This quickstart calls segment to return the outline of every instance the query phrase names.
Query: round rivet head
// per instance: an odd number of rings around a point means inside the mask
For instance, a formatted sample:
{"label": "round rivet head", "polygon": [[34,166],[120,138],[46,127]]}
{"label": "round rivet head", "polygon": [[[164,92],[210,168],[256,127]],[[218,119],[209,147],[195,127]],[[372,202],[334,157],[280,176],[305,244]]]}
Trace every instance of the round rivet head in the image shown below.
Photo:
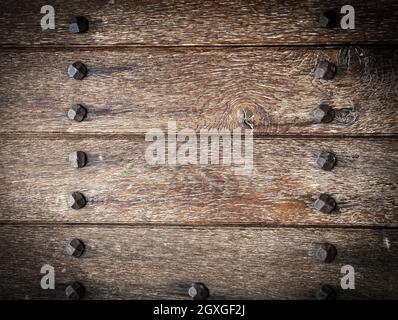
{"label": "round rivet head", "polygon": [[77,239],[73,239],[67,244],[66,249],[66,253],[70,256],[76,257],[80,257],[83,253],[85,249],[84,243],[81,240]]}
{"label": "round rivet head", "polygon": [[79,209],[83,208],[86,204],[86,200],[82,193],[78,192],[72,192],[69,196],[68,201],[68,205],[70,208],[78,210]]}
{"label": "round rivet head", "polygon": [[78,61],[76,61],[68,66],[67,72],[69,77],[78,80],[82,80],[87,74],[87,68],[82,62]]}
{"label": "round rivet head", "polygon": [[65,289],[65,294],[68,299],[75,300],[79,300],[83,298],[85,294],[85,289],[83,285],[81,283],[77,282],[73,282],[69,284],[68,284]]}
{"label": "round rivet head", "polygon": [[69,154],[69,161],[70,167],[75,168],[81,168],[85,166],[86,164],[87,158],[86,154],[82,151],[75,151],[70,153]]}
{"label": "round rivet head", "polygon": [[208,298],[209,296],[209,291],[207,287],[202,283],[193,283],[190,288],[189,287],[188,293],[191,298],[195,300],[204,300]]}
{"label": "round rivet head", "polygon": [[336,206],[336,202],[335,201],[330,195],[324,193],[319,195],[314,204],[314,207],[319,211],[323,213],[330,213],[334,210]]}
{"label": "round rivet head", "polygon": [[332,286],[325,284],[318,289],[315,296],[317,300],[336,300],[337,298],[337,294],[335,290]]}
{"label": "round rivet head", "polygon": [[313,109],[312,112],[312,116],[314,120],[318,123],[328,123],[334,120],[335,113],[334,109],[330,106],[325,104],[320,104],[320,105]]}
{"label": "round rivet head", "polygon": [[319,22],[321,27],[326,28],[333,28],[337,26],[339,22],[340,18],[338,13],[334,10],[327,10],[320,15]]}
{"label": "round rivet head", "polygon": [[89,26],[89,22],[85,17],[79,16],[77,17],[73,17],[70,21],[69,27],[69,31],[72,33],[83,33],[87,31]]}
{"label": "round rivet head", "polygon": [[87,113],[87,109],[81,105],[79,104],[75,104],[77,105],[72,105],[68,111],[67,115],[70,120],[73,120],[79,122],[83,121]]}
{"label": "round rivet head", "polygon": [[337,69],[336,65],[335,64],[325,60],[323,60],[318,63],[315,68],[314,73],[314,77],[317,79],[329,80],[333,79],[336,73]]}
{"label": "round rivet head", "polygon": [[337,159],[335,155],[331,152],[326,151],[322,151],[319,155],[316,161],[317,166],[321,169],[327,171],[329,171],[333,169],[337,161]]}
{"label": "round rivet head", "polygon": [[313,245],[313,256],[316,261],[324,263],[329,263],[333,261],[336,258],[337,254],[337,250],[335,246],[331,244],[327,243],[316,243],[314,244]]}

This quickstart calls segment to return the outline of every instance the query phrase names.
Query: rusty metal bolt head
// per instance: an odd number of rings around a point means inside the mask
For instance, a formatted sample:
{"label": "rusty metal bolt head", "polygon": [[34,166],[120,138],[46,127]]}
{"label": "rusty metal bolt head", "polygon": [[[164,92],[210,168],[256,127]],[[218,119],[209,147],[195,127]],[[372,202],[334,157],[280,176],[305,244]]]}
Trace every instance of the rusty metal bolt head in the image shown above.
{"label": "rusty metal bolt head", "polygon": [[80,257],[83,253],[85,249],[84,243],[81,240],[77,239],[73,239],[67,244],[66,249],[66,253],[70,256],[76,257]]}
{"label": "rusty metal bolt head", "polygon": [[89,22],[85,17],[79,16],[77,17],[73,17],[70,21],[69,27],[69,31],[72,33],[83,33],[87,31],[89,26]]}
{"label": "rusty metal bolt head", "polygon": [[209,289],[202,283],[193,283],[189,289],[188,292],[189,296],[195,300],[204,300],[208,298],[209,296]]}
{"label": "rusty metal bolt head", "polygon": [[87,74],[87,68],[82,62],[78,61],[76,61],[68,66],[67,72],[69,77],[78,80],[82,80]]}
{"label": "rusty metal bolt head", "polygon": [[336,300],[337,298],[337,294],[335,290],[332,286],[325,284],[324,284],[317,290],[316,295],[316,299],[319,300]]}
{"label": "rusty metal bolt head", "polygon": [[323,213],[330,213],[334,210],[336,206],[336,202],[335,201],[330,195],[323,193],[319,195],[314,204],[315,208],[319,211]]}
{"label": "rusty metal bolt head", "polygon": [[83,298],[85,294],[85,290],[86,291],[84,287],[81,283],[77,282],[73,282],[69,284],[68,284],[65,289],[65,294],[68,299],[75,300],[79,300]]}
{"label": "rusty metal bolt head", "polygon": [[329,80],[333,79],[336,73],[337,69],[337,68],[335,64],[325,60],[319,62],[315,68],[314,75],[315,78],[318,79]]}
{"label": "rusty metal bolt head", "polygon": [[79,122],[83,121],[87,113],[87,109],[81,105],[79,104],[75,104],[77,105],[72,105],[68,111],[67,115],[70,120],[73,120]]}
{"label": "rusty metal bolt head", "polygon": [[334,10],[328,10],[324,12],[320,15],[320,17],[319,22],[321,27],[326,28],[333,28],[337,26],[340,20],[339,14]]}
{"label": "rusty metal bolt head", "polygon": [[325,104],[321,104],[312,110],[312,116],[315,121],[319,123],[328,123],[334,120],[335,112],[334,109],[330,106]]}
{"label": "rusty metal bolt head", "polygon": [[76,151],[69,153],[69,163],[72,168],[81,168],[85,166],[86,164],[87,158],[86,154],[82,151]]}
{"label": "rusty metal bolt head", "polygon": [[326,151],[322,151],[318,156],[316,163],[319,168],[326,171],[329,171],[333,169],[337,161],[337,159],[335,155],[331,152]]}
{"label": "rusty metal bolt head", "polygon": [[68,206],[73,209],[79,209],[83,208],[86,204],[86,200],[82,193],[78,192],[73,192],[69,195],[68,202]]}
{"label": "rusty metal bolt head", "polygon": [[336,258],[337,254],[337,250],[335,246],[331,244],[327,243],[316,243],[314,244],[313,245],[313,256],[316,261],[324,263],[329,263],[333,261]]}

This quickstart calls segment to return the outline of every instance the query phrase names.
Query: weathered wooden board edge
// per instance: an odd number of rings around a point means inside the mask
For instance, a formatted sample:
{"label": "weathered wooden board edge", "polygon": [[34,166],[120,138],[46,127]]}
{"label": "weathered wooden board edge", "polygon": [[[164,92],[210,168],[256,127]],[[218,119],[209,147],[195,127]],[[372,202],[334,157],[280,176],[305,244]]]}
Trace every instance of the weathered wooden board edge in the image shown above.
{"label": "weathered wooden board edge", "polygon": [[[285,225],[397,226],[396,197],[395,189],[398,179],[396,171],[398,139],[392,139],[280,139],[255,139],[254,144],[253,172],[241,175],[239,171],[244,165],[210,164],[171,165],[167,163],[150,165],[145,158],[147,147],[152,144],[141,137],[117,140],[101,138],[68,139],[62,136],[58,139],[2,139],[0,178],[0,203],[2,222],[22,221],[36,223],[44,222],[48,220],[61,223],[90,223],[94,222],[111,223],[183,225]],[[323,214],[316,211],[314,204],[316,197],[323,192],[330,193],[337,201],[337,209],[331,214]],[[323,150],[334,152],[338,162],[332,171],[321,170],[316,164],[317,155]],[[68,153],[77,150],[86,152],[87,164],[84,168],[76,169],[69,167]],[[68,207],[68,195],[74,191],[82,192],[87,201],[86,206],[77,211]]]}
{"label": "weathered wooden board edge", "polygon": [[[87,51],[63,50],[58,54],[44,50],[35,52],[25,51],[14,51],[0,52],[3,72],[0,79],[5,85],[0,90],[1,98],[0,103],[7,111],[0,114],[0,132],[5,133],[84,133],[95,134],[136,133],[143,134],[154,128],[167,129],[168,121],[176,121],[178,129],[187,127],[197,131],[201,129],[253,129],[256,136],[293,135],[369,136],[373,134],[380,136],[398,134],[398,127],[395,103],[398,98],[397,75],[398,49],[374,48],[368,50],[352,47],[337,49],[303,49],[257,48],[249,50],[245,48],[173,48],[152,50],[147,48],[115,50]],[[315,80],[312,75],[315,64],[322,59],[330,60],[337,65],[337,76],[331,81]],[[88,65],[89,73],[83,81],[68,79],[66,72],[68,64],[76,60],[81,60]],[[334,120],[329,123],[317,123],[312,114],[312,110],[321,103],[334,106]],[[82,104],[88,111],[84,121],[76,123],[66,116],[69,108],[76,103]],[[45,74],[40,60],[48,61]]]}
{"label": "weathered wooden board edge", "polygon": [[[336,1],[331,5],[327,0],[300,2],[293,0],[280,2],[274,1],[243,1],[230,0],[221,2],[177,1],[170,3],[151,1],[136,3],[132,1],[121,3],[113,1],[52,1],[55,11],[55,29],[42,30],[40,9],[43,4],[40,0],[26,2],[10,0],[1,2],[0,31],[0,44],[34,46],[57,44],[62,46],[87,45],[150,45],[154,46],[169,45],[242,45],[318,44],[375,43],[392,42],[396,43],[398,39],[394,30],[396,22],[394,15],[397,9],[396,2],[392,1],[353,0],[349,3],[355,8],[355,30],[344,30],[338,25],[335,29],[320,28],[319,17],[322,12],[329,9],[339,11],[346,2],[342,0]],[[68,22],[73,15],[86,15],[90,21],[89,31],[82,34],[71,34],[68,30]]]}
{"label": "weathered wooden board edge", "polygon": [[[192,282],[204,282],[210,290],[211,299],[314,299],[320,284],[331,284],[337,292],[338,299],[398,299],[398,286],[394,271],[398,266],[398,230],[371,229],[293,228],[185,228],[161,227],[69,226],[4,226],[0,227],[0,257],[3,262],[0,266],[0,274],[3,280],[0,284],[0,297],[7,299],[64,299],[64,287],[71,281],[80,281],[87,289],[86,299],[188,299],[187,290]],[[332,243],[337,249],[336,259],[329,263],[320,263],[314,259],[314,243]],[[56,290],[44,290],[40,289],[41,268],[45,263],[55,268]],[[351,265],[355,272],[355,290],[344,290],[340,289],[340,279],[345,275],[340,271],[343,265]],[[80,258],[69,257],[65,252],[65,245],[73,238],[78,238],[85,243],[85,251]]]}

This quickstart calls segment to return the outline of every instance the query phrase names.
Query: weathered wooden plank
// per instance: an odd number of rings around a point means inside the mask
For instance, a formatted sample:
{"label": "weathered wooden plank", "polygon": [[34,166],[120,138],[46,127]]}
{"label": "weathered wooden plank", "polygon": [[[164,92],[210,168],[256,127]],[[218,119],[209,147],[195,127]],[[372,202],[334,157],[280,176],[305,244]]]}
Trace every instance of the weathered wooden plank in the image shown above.
{"label": "weathered wooden plank", "polygon": [[[397,42],[398,38],[396,31],[398,4],[393,0],[353,0],[348,3],[355,8],[355,30],[344,30],[339,26],[333,30],[321,28],[319,24],[319,15],[327,9],[335,9],[339,11],[342,6],[348,4],[345,0],[330,1],[324,0],[299,1],[293,0],[274,0],[270,1],[252,0],[197,1],[191,0],[161,1],[148,0],[144,1],[94,0],[87,1],[73,0],[55,0],[50,3],[40,0],[25,1],[21,0],[3,0],[0,4],[0,44],[24,46],[40,45],[81,46],[116,45],[246,45],[329,44]],[[90,21],[90,30],[84,34],[71,34],[68,30],[68,22],[72,16],[87,16]],[[42,31],[40,22],[44,14],[40,14],[41,7],[49,4],[54,7],[56,29]]]}
{"label": "weathered wooden plank", "polygon": [[[0,221],[28,222],[108,223],[202,225],[245,224],[288,225],[396,226],[398,221],[396,189],[398,181],[398,144],[396,139],[255,139],[253,160],[254,168],[251,174],[240,175],[234,170],[244,165],[209,164],[173,165],[152,165],[146,162],[145,153],[152,142],[145,142],[143,137],[103,139],[80,136],[75,138],[33,139],[28,138],[12,139],[1,138],[0,161]],[[316,211],[313,204],[317,194],[328,192],[337,200],[339,210],[334,214],[323,214]],[[330,173],[315,167],[316,155],[323,150],[333,151],[337,156],[338,164]],[[87,152],[88,162],[86,167],[78,169],[68,168],[68,153],[77,150]],[[81,191],[88,200],[87,206],[79,210],[73,210],[67,206],[68,193]]]}
{"label": "weathered wooden plank", "polygon": [[[219,128],[254,127],[254,134],[304,134],[331,135],[398,134],[398,91],[397,70],[398,52],[397,48],[373,49],[345,48],[341,50],[333,49],[218,49],[140,49],[132,50],[66,51],[40,51],[36,52],[8,51],[0,53],[1,82],[0,93],[0,104],[3,110],[0,114],[1,132],[66,132],[115,133],[143,133],[152,128],[166,129],[169,120],[176,120],[178,128]],[[334,81],[314,80],[311,72],[316,62],[322,59],[328,59],[338,64],[338,73]],[[311,113],[312,109],[322,102],[333,105],[337,110],[335,119],[332,123],[321,124],[314,122]],[[81,81],[68,78],[66,72],[67,65],[79,59],[88,65],[89,76]],[[87,119],[80,123],[72,122],[66,116],[68,108],[75,103],[81,103],[88,108]],[[242,113],[246,116],[246,122],[242,123]]]}
{"label": "weathered wooden plank", "polygon": [[[317,288],[325,282],[336,287],[338,299],[398,299],[398,280],[396,273],[398,266],[398,234],[396,230],[326,229],[254,228],[156,228],[75,226],[71,227],[5,226],[0,227],[0,277],[0,298],[5,299],[63,299],[65,284],[71,281],[80,281],[87,289],[86,299],[188,299],[187,290],[192,282],[203,282],[209,287],[211,299],[314,299]],[[324,264],[315,261],[312,252],[313,244],[319,242],[329,242],[337,248],[337,257],[332,263]],[[55,268],[55,290],[41,290],[40,285],[40,269],[45,264],[49,264]],[[341,270],[342,265],[351,265],[355,271],[355,290],[342,290],[340,286]],[[85,243],[86,250],[82,257],[74,258],[66,255],[65,248],[67,241],[77,237]]]}

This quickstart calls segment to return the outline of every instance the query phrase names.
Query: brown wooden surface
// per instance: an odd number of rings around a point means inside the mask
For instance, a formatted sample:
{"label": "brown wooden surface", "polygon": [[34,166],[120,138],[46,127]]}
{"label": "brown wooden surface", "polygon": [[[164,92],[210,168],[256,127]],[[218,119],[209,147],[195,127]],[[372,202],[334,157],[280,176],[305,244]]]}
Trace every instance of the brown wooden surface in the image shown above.
{"label": "brown wooden surface", "polygon": [[[396,27],[398,19],[398,2],[393,0],[353,0],[348,2],[344,0],[333,1],[321,0],[300,1],[292,0],[275,0],[271,1],[253,0],[234,0],[212,1],[178,0],[174,1],[148,0],[144,1],[96,0],[81,1],[77,0],[55,0],[50,2],[42,0],[2,0],[0,4],[0,44],[15,46],[52,45],[65,46],[140,45],[241,45],[332,44],[397,42],[398,38]],[[340,11],[340,7],[347,4],[354,5],[356,16],[355,30],[344,30],[339,27],[332,30],[319,27],[319,14],[326,10],[334,8]],[[91,22],[89,32],[81,35],[70,34],[68,30],[68,21],[74,15],[86,15]],[[56,29],[42,31],[40,21],[43,15],[39,13],[42,5],[54,5]]]}
{"label": "brown wooden surface", "polygon": [[[237,115],[245,113],[248,124],[254,128],[255,134],[345,135],[384,134],[398,134],[398,88],[397,73],[398,50],[393,48],[377,49],[275,49],[271,48],[231,49],[163,49],[143,48],[133,50],[61,51],[4,51],[0,52],[1,81],[0,94],[2,111],[0,115],[0,132],[78,132],[103,134],[110,133],[143,133],[152,128],[167,128],[168,120],[176,120],[178,129],[225,128],[247,127]],[[317,61],[326,58],[338,64],[338,74],[333,81],[314,80],[310,73]],[[321,102],[329,103],[338,109],[336,118],[332,123],[320,124],[314,122],[310,111]],[[68,78],[66,72],[67,64],[79,59],[88,65],[89,76],[81,81]],[[86,120],[79,124],[67,119],[66,113],[72,103],[80,103],[87,106],[89,112]]]}
{"label": "brown wooden surface", "polygon": [[[395,274],[398,267],[398,234],[396,230],[321,229],[225,228],[160,228],[69,226],[40,226],[4,226],[0,226],[0,240],[2,244],[0,271],[0,298],[39,299],[63,299],[65,284],[75,280],[81,281],[87,289],[86,299],[144,299],[162,298],[169,299],[188,299],[187,290],[191,283],[197,281],[203,282],[208,286],[212,299],[313,299],[318,286],[324,282],[337,287],[338,299],[398,299],[398,279]],[[314,261],[311,251],[315,242],[328,242],[335,245],[338,252],[335,261],[327,265]],[[42,290],[40,286],[40,269],[45,264],[51,264],[55,269],[56,290]],[[354,267],[356,273],[355,290],[344,290],[340,289],[341,267],[348,264]],[[80,258],[69,257],[64,253],[66,243],[73,238],[79,238],[86,244],[86,253]]]}
{"label": "brown wooden surface", "polygon": [[[87,289],[86,299],[186,299],[188,286],[195,281],[203,282],[209,287],[212,299],[313,299],[317,288],[324,283],[336,286],[339,299],[398,299],[398,214],[397,210],[398,158],[398,33],[398,1],[355,0],[350,2],[356,9],[356,30],[320,29],[318,19],[322,11],[348,4],[345,0],[330,1],[260,0],[191,1],[54,0],[50,3],[40,0],[1,0],[0,5],[0,269],[0,299],[64,299],[65,284],[78,279]],[[256,137],[254,148],[254,172],[250,175],[237,175],[234,170],[242,165],[149,165],[143,156],[150,142],[144,142],[144,134],[151,128],[166,130],[168,121],[176,121],[178,130],[185,129],[253,127]],[[332,264],[317,264],[310,255],[312,243],[325,241],[334,244],[339,252]],[[315,124],[309,112],[322,101],[336,107],[336,119],[330,124]],[[316,196],[322,192],[330,193],[338,202],[338,211],[332,215],[318,214],[312,206]],[[337,64],[338,73],[333,81],[314,80],[311,72],[322,58]],[[333,172],[320,171],[313,163],[321,150],[333,151],[339,160]],[[54,265],[56,274],[56,290],[40,290],[40,268],[45,264]],[[55,7],[56,30],[42,31],[40,27],[40,7],[49,4]],[[75,35],[67,31],[69,17],[85,15],[91,20],[89,33]],[[356,290],[340,290],[341,267],[349,263],[356,269]],[[82,82],[68,79],[66,72],[68,64],[77,60],[84,62],[90,71]],[[65,244],[72,238],[83,239],[87,250],[80,259],[65,256]],[[89,109],[87,120],[74,124],[65,116],[72,103],[81,103]],[[88,166],[81,169],[68,168],[67,153],[77,150],[88,153]],[[85,208],[76,211],[67,207],[67,195],[73,191],[82,191],[89,201]]]}
{"label": "brown wooden surface", "polygon": [[[145,159],[145,151],[152,142],[145,142],[143,137],[117,138],[93,138],[80,136],[70,138],[38,139],[40,138],[1,139],[0,172],[0,221],[26,222],[115,223],[145,224],[150,223],[189,225],[249,224],[288,225],[397,226],[397,182],[398,144],[396,139],[255,139],[254,144],[254,172],[248,175],[237,175],[233,168],[242,168],[242,165],[149,165]],[[327,192],[336,198],[339,208],[335,214],[329,215],[319,213],[312,207],[317,194]],[[314,164],[317,154],[323,150],[331,150],[337,155],[338,163],[334,171],[326,172],[319,169]],[[70,151],[83,150],[88,154],[88,166],[80,169],[69,168],[67,158]],[[79,190],[88,198],[88,205],[79,211],[68,208],[67,201],[68,193]]]}

